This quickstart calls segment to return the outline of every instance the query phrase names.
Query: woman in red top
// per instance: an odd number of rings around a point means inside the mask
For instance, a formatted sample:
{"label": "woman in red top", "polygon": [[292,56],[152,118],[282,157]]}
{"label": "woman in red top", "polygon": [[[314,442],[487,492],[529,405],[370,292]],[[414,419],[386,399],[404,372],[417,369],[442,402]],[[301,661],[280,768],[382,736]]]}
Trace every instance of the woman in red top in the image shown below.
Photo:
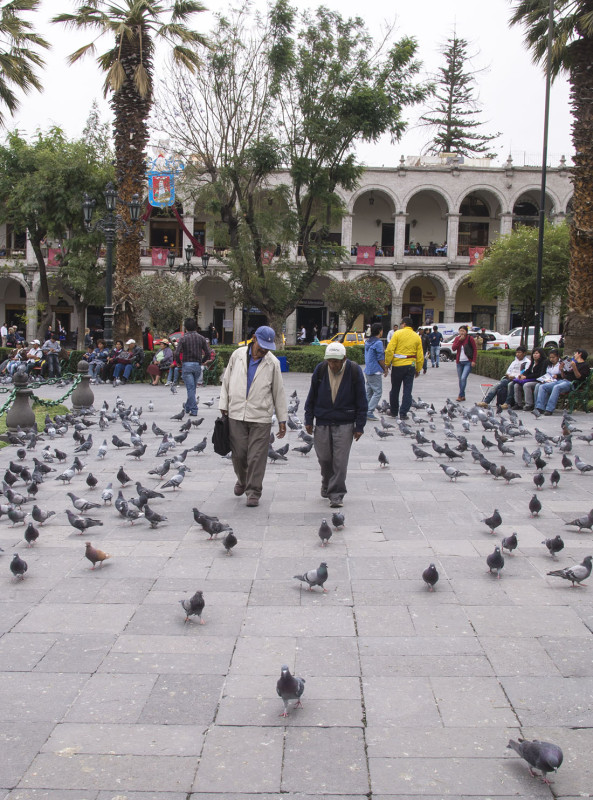
{"label": "woman in red top", "polygon": [[477,347],[474,338],[469,335],[467,326],[459,326],[458,335],[452,343],[452,349],[456,354],[456,359],[459,384],[459,395],[456,401],[465,401],[465,390],[468,376],[471,370],[475,366],[477,355]]}

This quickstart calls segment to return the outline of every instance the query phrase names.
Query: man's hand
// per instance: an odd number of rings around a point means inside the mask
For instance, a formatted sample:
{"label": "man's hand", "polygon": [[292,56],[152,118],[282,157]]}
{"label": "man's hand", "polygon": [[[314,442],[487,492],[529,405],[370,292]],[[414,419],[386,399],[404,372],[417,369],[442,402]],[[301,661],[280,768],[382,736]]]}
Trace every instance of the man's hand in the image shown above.
{"label": "man's hand", "polygon": [[387,366],[384,368],[383,375],[384,377],[388,377],[389,372],[389,368]]}
{"label": "man's hand", "polygon": [[228,416],[228,411],[224,410],[221,410],[220,412],[223,417]]}
{"label": "man's hand", "polygon": [[286,432],[286,423],[284,422],[279,422],[279,426],[277,434],[277,438],[281,439],[285,436]]}
{"label": "man's hand", "polygon": [[313,426],[311,425],[305,425],[305,431],[310,435],[314,434],[313,433]]}
{"label": "man's hand", "polygon": [[475,368],[476,364],[476,362],[471,362],[471,367],[472,369]]}
{"label": "man's hand", "polygon": [[358,441],[361,437],[363,434],[363,432],[361,431],[355,431],[353,435],[354,439],[354,441]]}

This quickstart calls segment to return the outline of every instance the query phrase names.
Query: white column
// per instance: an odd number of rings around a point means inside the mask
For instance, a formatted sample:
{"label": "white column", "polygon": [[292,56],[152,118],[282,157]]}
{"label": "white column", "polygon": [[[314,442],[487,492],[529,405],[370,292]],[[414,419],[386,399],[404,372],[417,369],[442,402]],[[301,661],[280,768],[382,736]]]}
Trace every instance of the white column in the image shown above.
{"label": "white column", "polygon": [[460,213],[450,212],[447,216],[447,257],[449,262],[456,260],[457,256],[459,224]]}
{"label": "white column", "polygon": [[352,245],[352,237],[353,215],[348,213],[342,219],[341,245],[346,251],[346,262],[350,262],[350,253]]}
{"label": "white column", "polygon": [[243,308],[240,304],[233,307],[233,342],[236,343],[242,341],[243,333],[242,327],[243,321]]}
{"label": "white column", "polygon": [[456,298],[455,294],[449,292],[445,294],[444,307],[444,323],[453,323],[454,321]]}
{"label": "white column", "polygon": [[[193,229],[194,219],[193,214],[191,215],[184,214],[183,221],[188,230],[193,234]],[[191,244],[190,240],[186,233],[182,230],[182,248],[181,257],[185,259],[185,247]]]}
{"label": "white column", "polygon": [[544,329],[550,333],[554,334],[559,332],[560,322],[560,298],[556,297],[551,299],[545,303],[545,310]]}
{"label": "white column", "polygon": [[499,296],[497,302],[496,326],[496,330],[504,334],[509,330],[510,316],[510,305],[508,296]]}
{"label": "white column", "polygon": [[512,223],[513,217],[512,213],[502,213],[500,219],[500,237],[510,234],[512,231]]}
{"label": "white column", "polygon": [[297,313],[295,309],[286,319],[286,344],[291,345],[296,345]]}
{"label": "white column", "polygon": [[38,286],[34,286],[33,290],[26,290],[26,337],[29,342],[36,338],[37,332],[37,300]]}
{"label": "white column", "polygon": [[394,247],[394,262],[397,264],[403,264],[405,245],[405,232],[407,217],[406,212],[396,212],[394,215],[395,226]]}
{"label": "white column", "polygon": [[552,223],[554,226],[561,225],[566,219],[566,214],[563,212],[558,212],[560,213],[553,214],[551,218]]}
{"label": "white column", "polygon": [[394,293],[392,293],[391,318],[392,327],[400,322],[402,317],[402,299],[403,299],[401,294],[397,295]]}

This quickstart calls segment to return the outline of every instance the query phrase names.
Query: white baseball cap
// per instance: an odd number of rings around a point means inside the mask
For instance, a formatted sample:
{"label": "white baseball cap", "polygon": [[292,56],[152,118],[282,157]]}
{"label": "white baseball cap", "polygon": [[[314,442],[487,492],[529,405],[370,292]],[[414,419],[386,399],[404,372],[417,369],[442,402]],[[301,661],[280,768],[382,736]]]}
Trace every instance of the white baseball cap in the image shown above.
{"label": "white baseball cap", "polygon": [[346,350],[343,344],[337,342],[333,342],[327,345],[324,357],[326,359],[344,359],[346,355]]}
{"label": "white baseball cap", "polygon": [[134,339],[130,339],[126,342],[126,346],[132,344],[136,344],[136,341]]}

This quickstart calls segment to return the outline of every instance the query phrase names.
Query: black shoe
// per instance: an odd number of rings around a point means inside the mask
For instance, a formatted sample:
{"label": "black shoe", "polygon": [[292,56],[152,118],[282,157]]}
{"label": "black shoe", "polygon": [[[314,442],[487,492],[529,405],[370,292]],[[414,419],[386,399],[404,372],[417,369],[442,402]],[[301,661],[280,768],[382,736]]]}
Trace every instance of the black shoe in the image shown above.
{"label": "black shoe", "polygon": [[326,487],[322,486],[320,492],[321,497],[327,499],[328,497],[328,491]]}
{"label": "black shoe", "polygon": [[409,419],[408,415],[407,414],[405,415],[400,415],[400,420],[404,420],[404,421]]}
{"label": "black shoe", "polygon": [[547,411],[547,409],[544,413],[545,416],[552,416],[553,414],[553,412],[551,411]]}
{"label": "black shoe", "polygon": [[439,368],[439,364],[436,364],[436,368]]}

